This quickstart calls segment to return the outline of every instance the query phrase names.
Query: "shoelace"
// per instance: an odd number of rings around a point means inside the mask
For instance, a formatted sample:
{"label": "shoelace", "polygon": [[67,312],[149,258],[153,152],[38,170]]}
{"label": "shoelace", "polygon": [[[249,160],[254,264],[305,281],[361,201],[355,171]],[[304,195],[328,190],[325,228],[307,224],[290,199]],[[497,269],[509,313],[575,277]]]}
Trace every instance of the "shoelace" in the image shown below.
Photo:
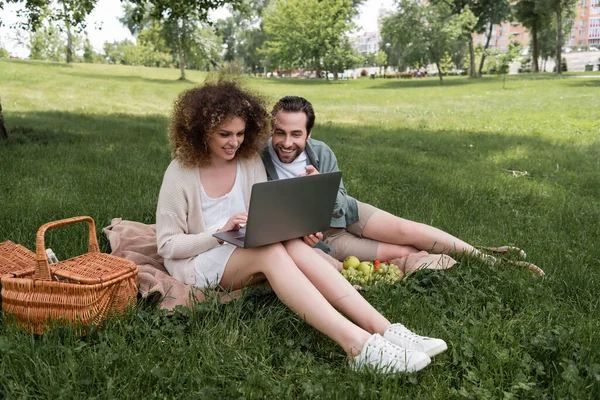
{"label": "shoelace", "polygon": [[[398,356],[405,358],[406,356],[406,350],[402,349],[399,347],[385,340],[377,342],[382,344],[378,345],[380,344],[373,344],[374,350],[377,350],[376,347],[379,347],[381,351],[385,354],[389,356],[396,357],[400,357]],[[404,350],[404,351],[400,353],[404,353],[403,355],[399,354],[398,349]]]}
{"label": "shoelace", "polygon": [[413,343],[417,343],[421,340],[424,340],[428,338],[426,338],[416,334],[405,327],[403,325],[399,324],[400,325],[393,326],[391,329],[391,333],[393,333],[413,342]]}

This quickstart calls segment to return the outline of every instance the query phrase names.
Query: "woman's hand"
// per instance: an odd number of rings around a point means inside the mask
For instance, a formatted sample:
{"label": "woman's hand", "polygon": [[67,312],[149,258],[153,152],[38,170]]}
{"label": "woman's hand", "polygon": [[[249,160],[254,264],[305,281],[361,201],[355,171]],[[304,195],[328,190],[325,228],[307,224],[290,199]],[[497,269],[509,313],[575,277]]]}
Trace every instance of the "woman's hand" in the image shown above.
{"label": "woman's hand", "polygon": [[222,228],[216,231],[219,232],[223,232],[235,230],[238,230],[244,227],[247,221],[248,212],[246,212],[236,214],[229,218],[229,219]]}
{"label": "woman's hand", "polygon": [[308,235],[303,237],[303,241],[308,245],[311,247],[313,247],[323,238],[323,234],[320,232],[316,232],[316,233]]}
{"label": "woman's hand", "polygon": [[[236,214],[229,218],[229,219],[224,226],[216,231],[216,233],[230,231],[234,230],[238,230],[245,226],[247,221],[247,212],[245,212]],[[221,239],[217,239],[218,244],[222,244],[225,242]]]}

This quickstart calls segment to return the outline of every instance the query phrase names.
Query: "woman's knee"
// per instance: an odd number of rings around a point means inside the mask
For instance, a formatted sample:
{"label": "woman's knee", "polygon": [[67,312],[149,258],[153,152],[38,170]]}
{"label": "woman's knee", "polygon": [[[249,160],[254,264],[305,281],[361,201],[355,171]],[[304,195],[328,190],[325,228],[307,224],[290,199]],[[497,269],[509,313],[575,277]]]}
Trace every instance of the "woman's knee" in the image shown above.
{"label": "woman's knee", "polygon": [[261,253],[261,261],[263,261],[261,268],[264,270],[267,270],[271,268],[285,268],[285,266],[293,263],[286,249],[283,244],[279,243],[274,244],[270,245],[259,248]]}

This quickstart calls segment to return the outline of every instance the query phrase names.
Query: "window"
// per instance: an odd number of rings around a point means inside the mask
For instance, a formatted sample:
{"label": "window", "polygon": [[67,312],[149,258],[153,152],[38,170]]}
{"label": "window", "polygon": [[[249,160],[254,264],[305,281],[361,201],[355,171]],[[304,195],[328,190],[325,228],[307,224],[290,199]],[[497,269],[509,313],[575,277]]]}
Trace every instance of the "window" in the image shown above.
{"label": "window", "polygon": [[580,30],[579,32],[579,36],[585,36],[585,30]]}

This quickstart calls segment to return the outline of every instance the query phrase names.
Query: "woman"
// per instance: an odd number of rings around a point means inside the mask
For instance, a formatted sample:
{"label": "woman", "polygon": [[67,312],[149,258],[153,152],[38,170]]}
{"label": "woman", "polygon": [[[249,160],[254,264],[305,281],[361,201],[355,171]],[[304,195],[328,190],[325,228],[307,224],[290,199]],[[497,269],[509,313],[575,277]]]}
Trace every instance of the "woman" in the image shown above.
{"label": "woman", "polygon": [[369,365],[379,369],[401,372],[415,372],[429,364],[430,357],[448,348],[443,340],[417,336],[400,324],[392,324],[380,314],[333,268],[300,239],[252,249],[243,249],[217,240],[212,233],[240,229],[246,222],[251,188],[254,183],[266,180],[266,173],[258,155],[269,134],[268,117],[262,100],[232,82],[221,81],[186,91],[176,100],[169,133],[174,157],[164,176],[157,207],[157,242],[159,254],[164,257],[167,270],[177,279],[200,288],[241,288],[267,279],[280,300],[314,327],[341,345],[355,367]]}

